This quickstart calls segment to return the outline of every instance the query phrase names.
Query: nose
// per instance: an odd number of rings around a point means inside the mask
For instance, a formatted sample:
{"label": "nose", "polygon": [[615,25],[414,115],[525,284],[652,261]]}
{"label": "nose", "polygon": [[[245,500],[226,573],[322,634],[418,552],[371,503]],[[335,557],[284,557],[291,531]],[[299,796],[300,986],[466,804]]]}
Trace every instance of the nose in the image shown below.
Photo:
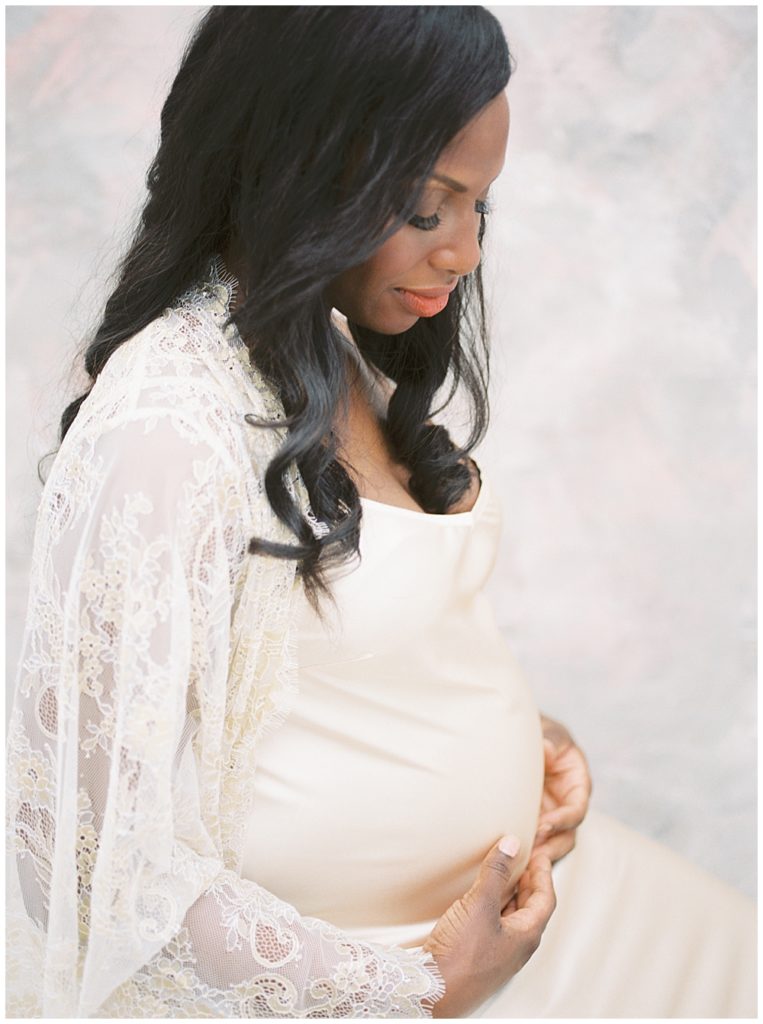
{"label": "nose", "polygon": [[474,271],[480,263],[482,254],[478,238],[478,226],[474,225],[473,213],[470,219],[471,223],[461,222],[453,227],[452,233],[438,241],[438,245],[430,255],[430,263],[435,270],[459,277],[464,276]]}

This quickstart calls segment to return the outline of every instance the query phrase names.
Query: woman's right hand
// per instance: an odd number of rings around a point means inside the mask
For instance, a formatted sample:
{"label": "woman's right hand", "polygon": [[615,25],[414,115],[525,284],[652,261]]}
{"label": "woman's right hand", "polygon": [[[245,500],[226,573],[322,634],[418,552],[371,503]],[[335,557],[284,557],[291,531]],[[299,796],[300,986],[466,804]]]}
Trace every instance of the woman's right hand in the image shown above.
{"label": "woman's right hand", "polygon": [[454,903],[439,920],[422,947],[433,955],[445,983],[446,993],[432,1008],[432,1016],[450,1018],[467,1016],[522,968],[539,946],[543,931],[556,906],[549,857],[543,853],[534,853],[520,878],[515,865],[519,841],[499,842],[515,852],[513,856],[502,851],[498,842],[493,846],[483,861],[476,880],[468,892]]}

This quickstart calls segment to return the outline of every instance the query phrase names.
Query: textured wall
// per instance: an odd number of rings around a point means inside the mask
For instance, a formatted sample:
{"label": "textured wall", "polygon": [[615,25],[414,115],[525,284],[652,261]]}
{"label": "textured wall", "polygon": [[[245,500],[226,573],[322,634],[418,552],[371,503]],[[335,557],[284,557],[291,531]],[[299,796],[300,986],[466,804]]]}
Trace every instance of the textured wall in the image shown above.
{"label": "textured wall", "polygon": [[[754,504],[754,201],[756,10],[748,7],[496,7],[519,65],[509,88],[512,124],[506,169],[495,190],[489,249],[494,329],[494,421],[477,457],[503,494],[505,513],[503,550],[491,587],[503,628],[531,680],[542,708],[568,724],[590,758],[597,806],[654,835],[751,894],[755,887]],[[158,129],[158,112],[187,32],[203,7],[16,7],[7,10],[8,184],[8,659],[13,679],[23,616],[36,501],[35,460],[52,446],[76,346],[91,322],[138,200]]]}
{"label": "textured wall", "polygon": [[503,558],[492,588],[506,633],[532,681],[541,706],[568,723],[591,759],[597,803],[752,893],[755,885],[755,477],[754,473],[756,12],[754,8],[638,7],[521,8],[497,8],[518,65],[509,87],[512,121],[507,164],[496,193],[491,251],[494,288],[495,416],[482,456],[500,479],[506,512]]}

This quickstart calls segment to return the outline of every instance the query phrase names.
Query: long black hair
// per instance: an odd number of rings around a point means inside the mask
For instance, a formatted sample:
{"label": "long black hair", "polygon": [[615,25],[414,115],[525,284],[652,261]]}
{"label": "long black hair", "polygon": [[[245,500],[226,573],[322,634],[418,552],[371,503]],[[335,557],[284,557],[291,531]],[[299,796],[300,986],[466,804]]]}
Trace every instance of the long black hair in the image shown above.
{"label": "long black hair", "polygon": [[[205,270],[212,255],[234,242],[244,256],[246,300],[230,314],[256,365],[277,390],[286,415],[287,437],[265,471],[266,493],[276,515],[293,531],[299,543],[285,546],[253,537],[249,552],[297,560],[307,595],[317,611],[319,594],[330,595],[325,569],[358,553],[361,508],[357,488],[337,458],[334,414],[348,394],[347,343],[332,320],[324,292],[337,275],[363,262],[413,215],[427,179],[446,144],[508,84],[512,62],[499,21],[480,6],[214,6],[204,15],[191,38],[162,111],[160,146],[147,174],[148,197],[101,322],[83,357],[92,383],[114,351],[156,317]],[[383,426],[393,456],[411,470],[410,490],[425,512],[444,513],[464,494],[472,478],[464,456],[478,444],[487,429],[489,352],[480,268],[460,281],[443,313],[419,321],[402,336],[380,335],[354,322],[348,325],[363,358],[396,385]],[[453,397],[462,381],[472,405],[467,443],[457,447],[444,427],[430,421]],[[284,474],[294,460],[305,482],[314,514],[330,528],[318,538],[287,489]],[[60,422],[62,441],[90,390],[68,405]],[[448,398],[433,412],[433,397],[448,384]],[[250,430],[273,425],[252,419]]]}

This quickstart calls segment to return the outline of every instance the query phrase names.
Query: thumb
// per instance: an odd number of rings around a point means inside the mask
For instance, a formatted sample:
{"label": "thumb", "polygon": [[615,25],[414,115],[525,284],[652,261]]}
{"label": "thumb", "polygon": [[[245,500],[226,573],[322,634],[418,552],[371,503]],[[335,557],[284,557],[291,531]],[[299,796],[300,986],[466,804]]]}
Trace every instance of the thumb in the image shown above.
{"label": "thumb", "polygon": [[483,860],[476,879],[470,891],[471,896],[477,898],[483,903],[489,903],[495,905],[499,914],[511,895],[516,884],[514,868],[521,844],[518,837],[511,835],[506,835],[493,846]]}
{"label": "thumb", "polygon": [[556,743],[548,738],[546,738],[543,743],[544,755],[544,771],[549,772],[554,771],[559,753],[559,749]]}

